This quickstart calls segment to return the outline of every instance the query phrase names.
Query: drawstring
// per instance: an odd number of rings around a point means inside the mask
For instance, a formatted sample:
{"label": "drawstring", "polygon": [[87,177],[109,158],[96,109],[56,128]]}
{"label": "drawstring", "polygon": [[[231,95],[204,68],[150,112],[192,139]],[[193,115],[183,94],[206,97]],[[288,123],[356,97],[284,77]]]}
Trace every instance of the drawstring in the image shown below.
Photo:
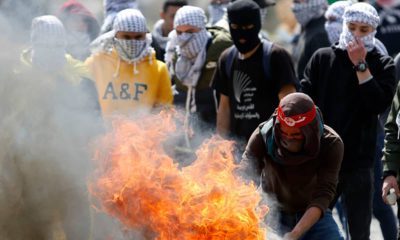
{"label": "drawstring", "polygon": [[[121,61],[121,57],[118,57],[117,67],[115,73],[113,74],[113,78],[118,78],[119,76]],[[133,74],[135,75],[139,74],[139,71],[137,69],[137,62],[139,61],[131,61],[127,63],[132,64],[133,64]],[[152,53],[150,50],[149,53],[149,64],[151,64],[152,66],[153,60],[151,55]]]}
{"label": "drawstring", "polygon": [[119,56],[118,59],[116,71],[113,75],[113,77],[114,79],[119,77],[119,75],[121,60]]}
{"label": "drawstring", "polygon": [[184,126],[185,136],[186,146],[190,149],[189,133],[190,131],[189,126],[190,108],[190,103],[192,91],[192,86],[188,86],[187,99],[186,97],[185,113]]}

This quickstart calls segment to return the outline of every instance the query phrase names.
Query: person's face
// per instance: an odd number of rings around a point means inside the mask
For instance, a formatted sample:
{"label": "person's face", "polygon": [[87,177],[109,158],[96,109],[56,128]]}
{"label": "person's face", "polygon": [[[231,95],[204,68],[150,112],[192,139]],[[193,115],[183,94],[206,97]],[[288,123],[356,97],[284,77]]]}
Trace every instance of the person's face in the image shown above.
{"label": "person's face", "polygon": [[69,31],[86,32],[88,31],[88,26],[83,16],[73,16],[75,17],[71,17],[67,18],[64,24],[66,29]]}
{"label": "person's face", "polygon": [[194,26],[188,25],[179,25],[181,26],[177,26],[175,30],[176,30],[177,34],[180,35],[183,33],[196,33],[200,31],[200,28]]}
{"label": "person's face", "polygon": [[[245,30],[252,30],[255,26],[254,24],[238,25],[240,24],[230,23],[230,26],[232,30],[236,30],[240,29]],[[244,38],[240,38],[239,41],[241,44],[245,44],[246,43],[246,39]]]}
{"label": "person's face", "polygon": [[288,127],[282,124],[280,124],[281,139],[281,143],[282,147],[283,147],[289,151],[294,153],[299,152],[302,150],[304,143],[304,136],[300,128]]}
{"label": "person's face", "polygon": [[173,30],[173,24],[175,15],[178,9],[182,7],[179,6],[171,6],[167,7],[166,11],[160,13],[160,17],[164,20],[163,30],[165,31],[165,35],[166,35]]}
{"label": "person's face", "polygon": [[349,22],[348,24],[347,22],[347,27],[354,37],[360,38],[365,36],[374,31],[374,28],[368,24],[356,22]]}
{"label": "person's face", "polygon": [[120,31],[116,33],[115,37],[119,39],[126,40],[145,40],[146,36],[146,33],[144,32],[126,32]]}

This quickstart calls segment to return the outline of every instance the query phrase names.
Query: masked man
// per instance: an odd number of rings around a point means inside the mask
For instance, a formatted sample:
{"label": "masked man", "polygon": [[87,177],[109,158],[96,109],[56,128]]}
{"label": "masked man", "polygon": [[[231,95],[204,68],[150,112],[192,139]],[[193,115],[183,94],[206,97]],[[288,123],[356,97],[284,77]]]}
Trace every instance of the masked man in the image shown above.
{"label": "masked man", "polygon": [[93,54],[85,63],[89,68],[95,80],[102,112],[106,116],[116,113],[128,114],[140,109],[152,109],[159,106],[172,104],[172,99],[171,82],[165,64],[155,59],[155,54],[153,50],[150,46],[151,42],[151,36],[148,32],[146,25],[146,20],[140,11],[136,9],[127,9],[118,13],[114,21],[113,30],[102,36],[101,48],[99,52]]}
{"label": "masked man", "polygon": [[393,59],[387,56],[382,56],[377,50],[374,43],[376,28],[380,21],[379,17],[375,9],[369,3],[355,3],[346,9],[343,16],[343,30],[340,36],[338,45],[326,48],[319,49],[310,60],[304,72],[304,78],[301,82],[302,91],[310,95],[323,112],[326,123],[339,133],[343,140],[345,149],[338,185],[337,196],[343,196],[351,239],[369,239],[372,207],[373,185],[373,176],[372,171],[374,163],[376,144],[378,115],[388,108],[393,98],[396,83]]}
{"label": "masked man", "polygon": [[334,198],[338,175],[343,154],[343,144],[338,134],[331,128],[323,124],[322,116],[319,110],[314,104],[310,97],[301,93],[292,93],[283,98],[271,119],[261,124],[253,133],[248,143],[239,168],[248,176],[257,183],[261,180],[261,184],[264,191],[275,196],[279,204],[279,225],[277,231],[287,239],[299,239],[316,240],[325,239],[334,240],[343,239],[333,218],[329,205]]}

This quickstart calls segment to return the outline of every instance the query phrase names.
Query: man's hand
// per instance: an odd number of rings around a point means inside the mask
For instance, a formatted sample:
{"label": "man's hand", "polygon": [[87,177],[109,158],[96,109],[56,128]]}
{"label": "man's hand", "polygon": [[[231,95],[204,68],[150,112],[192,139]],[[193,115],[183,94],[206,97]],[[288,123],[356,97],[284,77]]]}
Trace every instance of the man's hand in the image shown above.
{"label": "man's hand", "polygon": [[397,179],[393,176],[387,176],[384,180],[382,188],[382,195],[383,201],[387,204],[389,204],[387,200],[387,196],[389,192],[390,189],[393,188],[395,189],[395,194],[396,192],[397,197],[400,197],[400,194],[397,182]]}
{"label": "man's hand", "polygon": [[350,42],[349,43],[347,47],[348,56],[353,64],[353,65],[357,65],[360,61],[365,61],[366,55],[367,55],[367,51],[364,45],[363,41],[358,38],[355,38],[355,40]]}
{"label": "man's hand", "polygon": [[284,235],[283,240],[297,240],[299,237],[294,234],[293,232],[288,232],[290,233],[287,233]]}

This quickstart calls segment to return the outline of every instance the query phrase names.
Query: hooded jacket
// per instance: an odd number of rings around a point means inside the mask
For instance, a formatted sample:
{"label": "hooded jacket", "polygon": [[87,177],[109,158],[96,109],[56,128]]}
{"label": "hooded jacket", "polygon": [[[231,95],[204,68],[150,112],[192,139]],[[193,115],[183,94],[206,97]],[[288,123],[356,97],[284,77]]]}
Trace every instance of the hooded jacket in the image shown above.
{"label": "hooded jacket", "polygon": [[312,122],[300,128],[304,136],[304,148],[298,153],[288,153],[279,143],[280,134],[278,130],[281,123],[279,121],[276,113],[267,121],[262,123],[253,133],[248,143],[240,165],[240,168],[243,172],[257,183],[261,177],[261,184],[264,191],[275,195],[280,205],[280,210],[290,214],[303,212],[312,207],[318,207],[323,214],[329,206],[335,195],[336,187],[338,180],[338,176],[343,154],[343,143],[337,133],[331,128],[323,124],[319,111]]}
{"label": "hooded jacket", "polygon": [[89,69],[95,81],[103,116],[108,116],[113,113],[117,113],[128,114],[140,108],[151,108],[163,105],[170,105],[173,100],[170,80],[166,65],[156,59],[153,51],[151,58],[147,57],[136,63],[137,74],[134,74],[134,66],[120,59],[114,48],[110,53],[104,52],[97,53],[88,58],[85,62]]}

